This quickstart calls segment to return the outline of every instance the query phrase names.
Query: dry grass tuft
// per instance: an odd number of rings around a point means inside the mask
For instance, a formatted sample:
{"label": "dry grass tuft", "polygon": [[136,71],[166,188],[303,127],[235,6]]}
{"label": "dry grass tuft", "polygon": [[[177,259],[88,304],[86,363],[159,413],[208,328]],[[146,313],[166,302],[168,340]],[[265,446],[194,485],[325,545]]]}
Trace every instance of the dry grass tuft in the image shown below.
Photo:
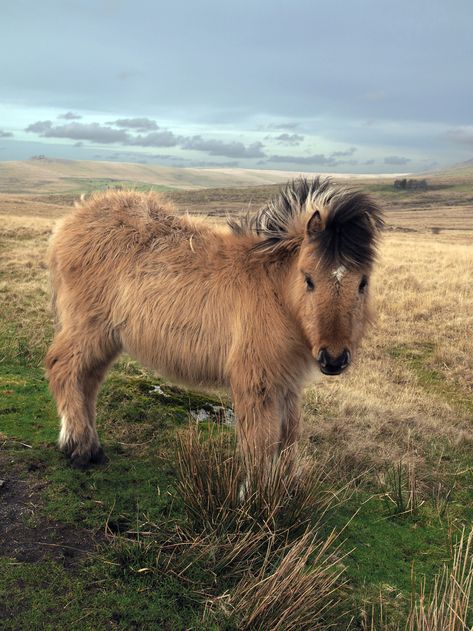
{"label": "dry grass tuft", "polygon": [[339,605],[340,590],[343,584],[341,577],[343,571],[340,564],[341,559],[335,546],[336,536],[334,532],[321,542],[312,530],[308,530],[299,539],[273,554],[270,549],[259,571],[244,577],[229,597],[226,604],[230,607],[232,614],[238,621],[238,628],[242,630],[281,631],[315,631],[330,628],[327,619],[334,620],[334,611]]}
{"label": "dry grass tuft", "polygon": [[421,586],[419,598],[414,599],[406,626],[406,631],[471,631],[473,627],[470,605],[473,583],[473,529],[466,538],[464,530],[454,553],[451,566],[444,566],[443,571],[435,579],[432,590],[428,592],[424,581]]}
{"label": "dry grass tuft", "polygon": [[327,463],[302,460],[303,465],[294,466],[291,454],[285,453],[274,463],[251,462],[245,467],[235,447],[233,437],[219,427],[208,437],[192,425],[178,437],[178,492],[191,519],[189,528],[181,533],[178,557],[181,577],[197,561],[213,568],[215,586],[225,580],[227,587],[223,594],[207,596],[206,616],[223,615],[240,629],[282,630],[329,629],[328,617],[333,621],[342,596],[343,557],[334,531],[322,538],[318,530],[322,517],[347,494],[347,487],[340,494],[333,491],[327,476]]}
{"label": "dry grass tuft", "polygon": [[244,523],[246,527],[265,525],[269,528],[289,526],[300,527],[310,519],[313,524],[320,521],[329,509],[345,499],[350,488],[349,484],[336,493],[328,483],[330,459],[317,460],[299,456],[295,466],[293,454],[284,451],[279,458],[270,463],[255,458],[244,465],[235,446],[233,436],[217,428],[208,439],[196,427],[192,426],[179,436],[177,457],[178,469],[178,490],[188,512],[196,524],[218,530],[240,529]]}

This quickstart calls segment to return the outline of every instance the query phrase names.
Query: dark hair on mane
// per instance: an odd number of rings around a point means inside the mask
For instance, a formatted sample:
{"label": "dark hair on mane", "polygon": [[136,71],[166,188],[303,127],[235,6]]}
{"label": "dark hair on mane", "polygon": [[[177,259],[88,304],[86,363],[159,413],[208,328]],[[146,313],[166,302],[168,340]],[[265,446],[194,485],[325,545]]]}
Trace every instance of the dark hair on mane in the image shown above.
{"label": "dark hair on mane", "polygon": [[[279,253],[293,251],[299,248],[305,233],[301,233],[299,218],[305,214],[308,221],[313,213],[319,210],[322,218],[321,230],[310,231],[310,238],[315,245],[322,262],[327,265],[343,265],[350,269],[370,266],[375,258],[377,238],[384,224],[381,210],[374,200],[368,195],[341,184],[336,184],[328,178],[321,181],[319,176],[311,180],[300,178],[288,183],[275,198],[271,200],[252,217],[247,216],[239,221],[230,220],[229,224],[235,235],[254,234],[262,238],[255,246],[253,250]],[[297,234],[294,227],[299,226]]]}

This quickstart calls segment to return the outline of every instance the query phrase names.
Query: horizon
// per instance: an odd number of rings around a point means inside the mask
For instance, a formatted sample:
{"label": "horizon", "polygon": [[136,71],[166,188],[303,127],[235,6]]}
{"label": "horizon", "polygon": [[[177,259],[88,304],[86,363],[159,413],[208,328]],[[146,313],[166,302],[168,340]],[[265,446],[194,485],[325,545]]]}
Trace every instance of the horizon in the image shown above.
{"label": "horizon", "polygon": [[51,159],[87,160],[149,164],[171,167],[234,168],[302,172],[369,174],[424,173],[467,161],[473,157],[473,123],[469,105],[473,100],[473,85],[466,80],[473,49],[469,26],[473,17],[473,5],[465,1],[456,2],[454,11],[439,0],[412,5],[403,0],[394,7],[371,0],[364,0],[362,9],[336,0],[331,6],[300,0],[290,5],[264,0],[255,7],[248,0],[223,6],[215,0],[205,0],[197,7],[182,1],[164,8],[147,1],[85,0],[65,5],[57,0],[45,0],[39,12],[32,0],[25,0],[3,8],[0,42],[3,89],[0,101],[0,161],[26,160],[41,153]]}

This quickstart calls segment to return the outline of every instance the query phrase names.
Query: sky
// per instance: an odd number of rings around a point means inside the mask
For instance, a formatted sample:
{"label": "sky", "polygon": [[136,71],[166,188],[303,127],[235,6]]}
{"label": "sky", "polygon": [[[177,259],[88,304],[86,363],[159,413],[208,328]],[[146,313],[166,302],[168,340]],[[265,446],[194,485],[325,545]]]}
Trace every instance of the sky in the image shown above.
{"label": "sky", "polygon": [[27,159],[35,154],[55,158],[104,160],[158,164],[170,166],[235,167],[323,172],[381,173],[422,172],[473,159],[473,0],[215,0],[17,0],[3,3],[0,9],[0,160]]}

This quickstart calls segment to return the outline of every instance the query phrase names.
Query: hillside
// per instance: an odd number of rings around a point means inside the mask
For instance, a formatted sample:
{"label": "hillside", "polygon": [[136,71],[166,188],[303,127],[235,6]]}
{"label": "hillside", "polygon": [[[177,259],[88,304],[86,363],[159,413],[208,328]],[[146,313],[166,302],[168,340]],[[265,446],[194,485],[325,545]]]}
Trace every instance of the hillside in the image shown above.
{"label": "hillside", "polygon": [[[86,192],[108,186],[142,186],[148,188],[152,185],[159,189],[199,189],[203,188],[252,186],[276,184],[296,177],[299,173],[292,171],[266,170],[235,168],[200,168],[168,167],[157,165],[95,161],[56,160],[44,158],[24,161],[10,161],[0,162],[0,193],[31,193]],[[347,175],[337,177],[369,178],[378,180],[381,176]]]}
{"label": "hillside", "polygon": [[243,169],[222,169],[176,168],[153,165],[92,161],[35,159],[26,161],[0,162],[0,192],[11,193],[74,192],[109,186],[154,185],[158,188],[196,188],[270,184],[283,181],[294,175],[281,171],[270,171]]}

